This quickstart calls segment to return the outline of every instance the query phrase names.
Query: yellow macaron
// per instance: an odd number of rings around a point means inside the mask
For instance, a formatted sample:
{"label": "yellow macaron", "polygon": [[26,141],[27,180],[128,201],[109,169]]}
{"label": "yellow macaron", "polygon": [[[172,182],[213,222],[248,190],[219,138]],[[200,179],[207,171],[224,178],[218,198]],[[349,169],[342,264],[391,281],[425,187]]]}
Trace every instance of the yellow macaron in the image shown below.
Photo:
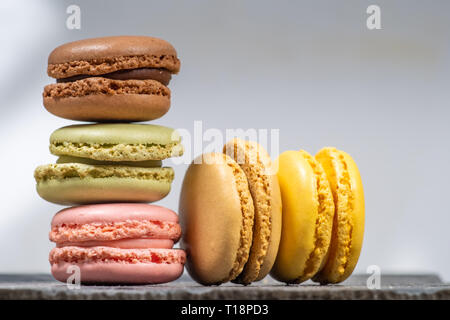
{"label": "yellow macaron", "polygon": [[271,275],[277,280],[288,283],[300,283],[313,277],[324,265],[330,242],[332,230],[334,207],[332,192],[325,172],[320,164],[310,155],[305,151],[287,151],[280,155],[277,161],[278,169],[278,176],[281,192],[283,206],[282,213],[282,234],[277,257]]}
{"label": "yellow macaron", "polygon": [[322,270],[318,274],[314,276],[313,280],[323,284],[342,282],[351,275],[358,261],[362,246],[364,230],[365,210],[363,187],[359,171],[352,157],[346,153],[335,148],[327,147],[319,151],[315,157],[318,162],[320,162],[327,175],[333,195],[335,203],[335,213],[333,225],[332,238],[327,259]]}
{"label": "yellow macaron", "polygon": [[270,274],[276,279],[288,283],[298,283],[311,279],[322,284],[342,282],[351,275],[357,263],[363,242],[364,222],[364,194],[360,174],[354,161],[348,154],[335,148],[328,147],[320,150],[314,158],[305,151],[288,151],[280,155],[277,161],[279,168],[278,175],[283,203],[282,232],[279,251],[274,267]]}

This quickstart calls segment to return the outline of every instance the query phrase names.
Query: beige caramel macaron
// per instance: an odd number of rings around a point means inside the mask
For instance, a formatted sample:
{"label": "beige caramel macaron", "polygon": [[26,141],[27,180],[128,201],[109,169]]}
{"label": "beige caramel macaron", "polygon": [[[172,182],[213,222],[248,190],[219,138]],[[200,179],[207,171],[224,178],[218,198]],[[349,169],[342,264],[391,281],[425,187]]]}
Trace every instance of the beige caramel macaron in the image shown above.
{"label": "beige caramel macaron", "polygon": [[183,183],[180,197],[179,210],[180,221],[183,236],[179,245],[187,252],[186,268],[193,279],[204,285],[216,285],[236,279],[243,269],[248,259],[252,242],[254,211],[253,202],[245,174],[238,164],[232,158],[220,153],[210,153],[197,157],[187,170]]}
{"label": "beige caramel macaron", "polygon": [[242,272],[234,281],[238,283],[246,284],[263,279],[271,270],[277,255],[281,233],[281,217],[282,209],[280,189],[276,173],[276,169],[272,164],[270,157],[264,149],[258,144],[254,142],[241,140],[236,138],[226,144],[223,151],[237,162],[245,173],[253,200],[255,212],[254,216],[253,239],[248,261],[247,262]]}
{"label": "beige caramel macaron", "polygon": [[203,155],[195,159],[187,171],[181,191],[179,212],[183,235],[180,246],[186,250],[188,258],[186,266],[189,273],[197,282],[207,285],[221,284],[230,281],[245,284],[260,280],[269,273],[276,258],[281,230],[281,198],[277,179],[269,157],[257,144],[240,140],[233,140],[224,147],[225,154],[213,153]]}
{"label": "beige caramel macaron", "polygon": [[49,76],[56,79],[57,83],[48,85],[44,88],[43,97],[44,106],[50,113],[66,119],[86,121],[144,121],[156,119],[164,115],[170,108],[170,91],[167,86],[173,74],[179,73],[180,65],[176,50],[170,43],[161,39],[143,36],[114,36],[108,37],[87,39],[64,44],[53,50],[49,55],[47,72]]}

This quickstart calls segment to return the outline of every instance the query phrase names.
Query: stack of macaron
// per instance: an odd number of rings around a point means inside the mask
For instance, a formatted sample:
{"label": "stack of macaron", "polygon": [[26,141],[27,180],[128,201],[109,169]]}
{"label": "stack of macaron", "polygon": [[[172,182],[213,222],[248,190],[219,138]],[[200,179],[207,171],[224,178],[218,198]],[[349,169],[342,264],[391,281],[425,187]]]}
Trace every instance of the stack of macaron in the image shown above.
{"label": "stack of macaron", "polygon": [[189,273],[197,282],[207,285],[221,284],[230,281],[245,284],[260,280],[270,273],[273,278],[286,283],[300,283],[310,279],[322,284],[343,282],[352,273],[358,260],[362,245],[364,228],[364,199],[362,183],[358,169],[352,158],[346,153],[333,148],[323,148],[313,157],[304,150],[283,152],[273,164],[265,150],[256,143],[236,139],[226,144],[223,154],[215,153],[203,155],[193,161],[184,178],[179,207],[180,219],[183,231],[181,246],[186,250],[187,258],[186,266]]}
{"label": "stack of macaron", "polygon": [[178,73],[180,65],[175,49],[167,42],[157,38],[137,36],[119,36],[83,40],[65,44],[54,49],[48,58],[48,75],[56,79],[56,83],[44,87],[43,99],[45,108],[54,115],[67,119],[101,123],[72,125],[55,130],[50,137],[50,152],[59,157],[55,164],[41,165],[34,171],[38,194],[47,201],[59,204],[75,206],[60,211],[53,217],[50,239],[58,245],[51,251],[49,259],[52,267],[52,273],[57,280],[66,281],[69,276],[68,267],[75,265],[80,268],[81,283],[159,283],[174,280],[182,274],[185,257],[185,251],[171,248],[182,235],[177,216],[173,211],[159,206],[147,204],[162,199],[169,193],[175,172],[169,167],[162,167],[162,160],[184,154],[180,136],[174,129],[150,124],[133,124],[129,122],[154,120],[164,115],[170,108],[170,91],[167,87],[172,75]]}

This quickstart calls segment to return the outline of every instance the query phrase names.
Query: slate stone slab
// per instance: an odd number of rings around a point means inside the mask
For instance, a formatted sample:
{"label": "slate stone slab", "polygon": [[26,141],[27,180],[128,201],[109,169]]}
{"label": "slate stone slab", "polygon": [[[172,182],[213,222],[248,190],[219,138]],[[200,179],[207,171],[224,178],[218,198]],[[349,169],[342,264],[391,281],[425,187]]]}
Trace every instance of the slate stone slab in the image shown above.
{"label": "slate stone slab", "polygon": [[131,286],[83,286],[79,289],[70,289],[64,284],[56,281],[48,274],[0,274],[0,299],[148,299],[152,300],[157,299],[249,299],[253,300],[276,299],[443,299],[450,300],[450,284],[443,283],[438,276],[433,274],[417,275],[383,275],[381,279],[381,288],[377,290],[369,290],[366,285],[368,275],[354,275],[340,285],[321,286],[310,282],[300,285],[293,285],[287,286],[269,278],[258,283],[247,286],[228,284],[220,286],[207,287],[199,285],[185,275],[178,280],[169,284],[159,285]]}

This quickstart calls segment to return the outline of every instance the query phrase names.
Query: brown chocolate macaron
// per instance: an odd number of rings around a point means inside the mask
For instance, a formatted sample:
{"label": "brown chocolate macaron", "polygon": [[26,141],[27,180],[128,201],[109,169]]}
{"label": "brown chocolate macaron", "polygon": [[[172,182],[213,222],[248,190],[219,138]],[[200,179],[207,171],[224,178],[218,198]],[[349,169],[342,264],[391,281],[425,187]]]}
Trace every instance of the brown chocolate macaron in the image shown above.
{"label": "brown chocolate macaron", "polygon": [[73,42],[62,45],[52,51],[48,59],[48,75],[56,79],[58,83],[47,85],[44,89],[43,98],[45,108],[54,115],[71,120],[92,121],[144,121],[156,119],[164,115],[170,109],[170,91],[167,87],[172,75],[179,72],[180,64],[176,51],[171,44],[161,39],[142,36],[115,36],[110,37],[87,39]]}

